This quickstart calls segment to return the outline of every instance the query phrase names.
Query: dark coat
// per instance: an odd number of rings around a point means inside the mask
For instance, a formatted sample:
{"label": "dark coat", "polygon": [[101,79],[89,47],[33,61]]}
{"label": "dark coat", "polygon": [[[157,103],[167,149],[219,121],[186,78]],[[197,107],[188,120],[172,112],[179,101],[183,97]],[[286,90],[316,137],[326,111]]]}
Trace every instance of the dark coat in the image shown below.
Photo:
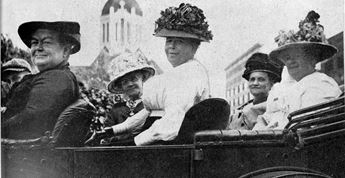
{"label": "dark coat", "polygon": [[23,79],[11,93],[11,97],[6,105],[7,109],[5,113],[2,116],[1,132],[3,138],[25,139],[41,137],[47,131],[52,131],[59,115],[63,110],[79,98],[79,89],[75,75],[69,69],[68,65],[64,65],[33,75],[26,75]]}
{"label": "dark coat", "polygon": [[[126,104],[126,102],[120,102],[122,103],[117,103],[113,105],[111,110],[109,111],[107,119],[105,123],[106,126],[110,126],[118,124],[124,122],[129,116],[130,118],[130,109]],[[137,104],[133,111],[134,114],[138,113],[138,112],[144,108],[143,103],[141,102]]]}

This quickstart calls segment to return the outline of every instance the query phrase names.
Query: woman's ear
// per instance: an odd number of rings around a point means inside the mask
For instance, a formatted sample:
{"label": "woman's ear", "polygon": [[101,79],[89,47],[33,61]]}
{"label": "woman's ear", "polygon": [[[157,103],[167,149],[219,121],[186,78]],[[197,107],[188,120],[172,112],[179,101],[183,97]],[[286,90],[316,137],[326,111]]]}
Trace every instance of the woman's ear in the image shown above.
{"label": "woman's ear", "polygon": [[69,44],[64,46],[63,55],[64,58],[68,58],[71,53],[72,47],[73,46]]}

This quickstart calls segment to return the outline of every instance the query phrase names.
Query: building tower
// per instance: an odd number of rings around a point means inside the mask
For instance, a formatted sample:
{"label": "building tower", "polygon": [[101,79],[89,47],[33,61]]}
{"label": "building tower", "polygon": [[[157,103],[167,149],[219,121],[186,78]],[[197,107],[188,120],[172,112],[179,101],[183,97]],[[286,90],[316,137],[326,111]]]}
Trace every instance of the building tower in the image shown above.
{"label": "building tower", "polygon": [[100,27],[100,41],[101,49],[106,48],[109,52],[110,55],[116,54],[126,51],[124,50],[134,51],[138,48],[141,40],[142,30],[142,21],[143,13],[138,4],[135,0],[108,0],[103,7],[102,12],[100,19],[101,22]]}

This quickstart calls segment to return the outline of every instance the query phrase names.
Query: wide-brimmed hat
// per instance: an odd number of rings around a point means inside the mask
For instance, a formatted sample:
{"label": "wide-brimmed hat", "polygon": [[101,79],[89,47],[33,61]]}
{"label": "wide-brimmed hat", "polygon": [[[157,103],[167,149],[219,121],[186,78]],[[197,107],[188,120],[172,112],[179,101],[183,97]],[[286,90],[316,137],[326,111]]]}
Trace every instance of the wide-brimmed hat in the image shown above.
{"label": "wide-brimmed hat", "polygon": [[108,69],[108,73],[110,77],[111,81],[108,85],[108,90],[113,93],[118,93],[116,94],[123,93],[123,92],[119,83],[119,80],[126,75],[133,72],[140,72],[144,75],[143,81],[146,81],[147,79],[155,74],[155,68],[148,64],[148,60],[147,59],[142,53],[137,51],[138,52],[133,53],[129,53],[127,52],[120,55],[111,61],[111,62]]}
{"label": "wide-brimmed hat", "polygon": [[209,24],[205,21],[205,17],[202,10],[195,6],[188,4],[181,3],[179,7],[168,7],[165,11],[161,11],[161,16],[157,21],[156,19],[155,25],[154,36],[161,37],[173,37],[190,38],[202,41],[208,42],[212,40],[213,36],[210,30],[208,30]]}
{"label": "wide-brimmed hat", "polygon": [[299,26],[299,31],[295,34],[291,29],[289,32],[281,31],[280,30],[279,35],[274,39],[278,44],[278,48],[274,50],[269,54],[270,58],[275,59],[279,59],[279,56],[284,53],[289,53],[293,49],[300,48],[308,54],[314,56],[317,61],[318,62],[322,61],[331,57],[336,54],[338,50],[335,46],[329,44],[324,34],[324,28],[322,25],[318,24],[320,15],[314,11],[310,11],[304,20],[300,21]]}
{"label": "wide-brimmed hat", "polygon": [[261,53],[254,53],[247,61],[245,65],[245,70],[242,76],[244,78],[248,81],[251,73],[254,72],[264,72],[268,73],[268,75],[272,76],[272,79],[274,83],[282,81],[281,80],[281,74],[283,69],[283,65],[282,63],[278,61],[274,61],[270,59],[269,58],[267,54]]}
{"label": "wide-brimmed hat", "polygon": [[30,65],[26,60],[18,58],[14,58],[3,64],[3,66],[1,68],[1,72],[2,78],[6,77],[8,74],[16,72],[22,72],[26,71],[31,72],[31,70],[32,70]]}
{"label": "wide-brimmed hat", "polygon": [[40,21],[30,21],[32,22],[27,22],[20,25],[18,29],[18,33],[20,37],[27,47],[31,48],[31,43],[30,45],[32,34],[38,29],[45,29],[52,30],[58,32],[65,37],[65,39],[69,41],[73,46],[71,50],[71,54],[73,54],[79,51],[80,49],[80,28],[79,23],[75,22],[63,21],[50,22]]}

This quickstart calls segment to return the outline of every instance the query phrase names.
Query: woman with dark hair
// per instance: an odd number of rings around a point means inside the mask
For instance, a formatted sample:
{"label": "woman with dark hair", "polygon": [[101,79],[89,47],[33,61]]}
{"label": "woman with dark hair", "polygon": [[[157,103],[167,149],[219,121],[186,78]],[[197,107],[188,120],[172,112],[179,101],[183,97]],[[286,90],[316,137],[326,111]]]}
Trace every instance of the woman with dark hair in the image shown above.
{"label": "woman with dark hair", "polygon": [[256,122],[257,116],[263,114],[266,109],[266,102],[269,92],[275,83],[280,82],[283,65],[276,63],[269,59],[267,54],[261,53],[255,53],[247,60],[245,67],[246,68],[242,77],[248,81],[248,86],[253,99],[244,104],[238,108],[236,110],[234,114],[230,116],[229,124],[228,129],[242,129],[251,130],[254,126]]}

